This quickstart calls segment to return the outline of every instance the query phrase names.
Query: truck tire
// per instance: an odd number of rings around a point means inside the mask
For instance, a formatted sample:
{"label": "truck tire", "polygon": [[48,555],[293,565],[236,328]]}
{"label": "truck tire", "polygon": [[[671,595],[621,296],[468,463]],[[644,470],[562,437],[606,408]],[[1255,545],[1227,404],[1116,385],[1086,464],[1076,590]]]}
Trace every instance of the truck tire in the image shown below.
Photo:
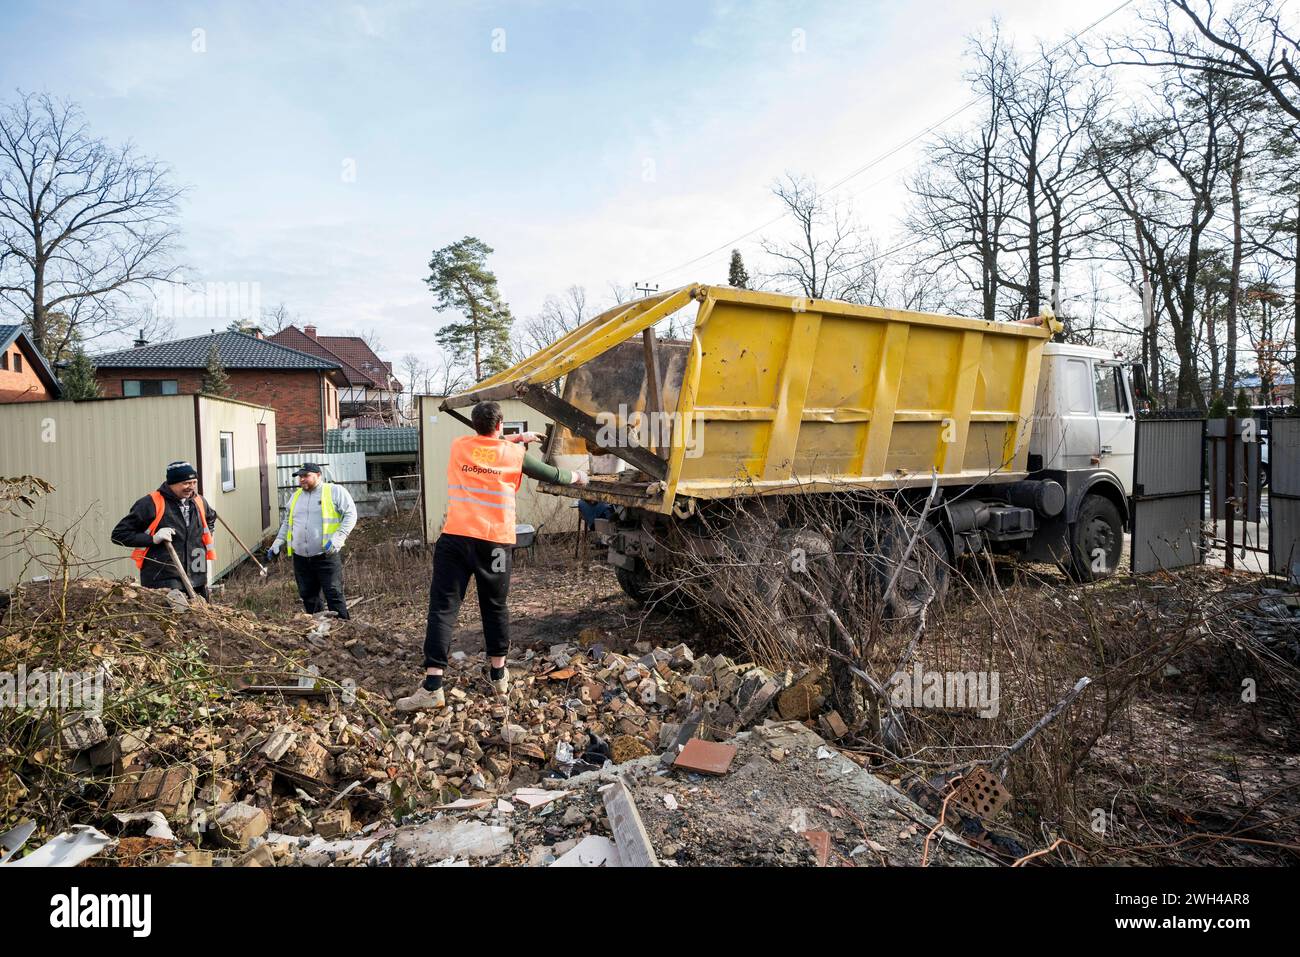
{"label": "truck tire", "polygon": [[1118,568],[1123,550],[1123,523],[1118,507],[1107,497],[1090,493],[1083,500],[1076,520],[1070,530],[1070,561],[1064,570],[1077,581],[1088,582],[1111,576]]}
{"label": "truck tire", "polygon": [[[845,594],[866,593],[877,603],[886,589],[915,531],[914,520],[903,521],[891,514],[881,512],[866,516],[843,529],[837,548]],[[899,621],[915,618],[928,603],[937,607],[946,595],[949,579],[950,556],[943,531],[929,521],[899,577],[884,613],[888,617]]]}
{"label": "truck tire", "polygon": [[[929,605],[932,611],[940,608],[946,596],[949,582],[950,558],[945,538],[940,527],[927,521],[927,529],[918,540],[906,565],[900,573],[886,610],[895,619],[908,620],[916,617]],[[882,592],[915,533],[915,525],[892,522],[890,528],[892,561],[882,569],[884,576],[880,587]]]}
{"label": "truck tire", "polygon": [[639,604],[669,613],[686,612],[694,609],[695,605],[679,588],[669,584],[656,583],[648,566],[638,557],[635,569],[626,569],[620,566],[615,566],[616,576],[622,590],[631,598]]}

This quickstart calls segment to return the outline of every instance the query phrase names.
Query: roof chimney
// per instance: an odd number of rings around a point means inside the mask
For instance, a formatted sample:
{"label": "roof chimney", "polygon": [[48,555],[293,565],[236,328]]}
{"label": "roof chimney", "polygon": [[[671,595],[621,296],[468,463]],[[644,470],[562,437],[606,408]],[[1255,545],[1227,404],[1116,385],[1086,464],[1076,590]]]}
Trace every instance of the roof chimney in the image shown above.
{"label": "roof chimney", "polygon": [[313,339],[317,339],[317,331],[315,325],[306,325],[303,330],[306,335]]}
{"label": "roof chimney", "polygon": [[138,337],[133,343],[133,348],[141,348],[147,346],[148,342],[144,335],[145,331],[144,328],[140,328]]}

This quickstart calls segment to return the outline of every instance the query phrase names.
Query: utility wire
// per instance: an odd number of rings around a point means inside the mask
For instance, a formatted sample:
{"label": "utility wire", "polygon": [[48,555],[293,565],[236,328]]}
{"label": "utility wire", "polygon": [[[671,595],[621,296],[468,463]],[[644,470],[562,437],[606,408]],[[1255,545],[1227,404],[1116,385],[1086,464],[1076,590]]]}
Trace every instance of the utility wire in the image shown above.
{"label": "utility wire", "polygon": [[[863,173],[890,158],[933,132],[982,101],[984,96],[976,96],[947,115],[859,167],[826,188],[825,193],[832,192]],[[763,223],[690,260],[650,276],[651,281],[686,268],[732,247],[737,243],[786,218],[783,213]],[[1091,31],[1132,4],[1136,0],[1124,0],[1120,4],[1039,57],[1016,74],[1016,80],[1039,62],[1046,62],[1067,46],[1077,42]]]}

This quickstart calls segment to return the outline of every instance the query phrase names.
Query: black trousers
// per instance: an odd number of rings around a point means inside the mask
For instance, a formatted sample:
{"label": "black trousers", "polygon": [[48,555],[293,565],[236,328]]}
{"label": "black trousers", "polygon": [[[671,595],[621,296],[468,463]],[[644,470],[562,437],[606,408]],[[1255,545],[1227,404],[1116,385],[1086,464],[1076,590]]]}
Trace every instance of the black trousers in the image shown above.
{"label": "black trousers", "polygon": [[342,577],[342,559],[338,553],[306,557],[296,554],[292,556],[297,586],[305,611],[313,614],[323,610],[321,595],[323,591],[327,608],[337,613],[339,618],[346,619],[350,617],[345,600]]}
{"label": "black trousers", "polygon": [[435,545],[424,651],[425,667],[447,668],[452,635],[470,578],[475,579],[487,653],[490,657],[505,656],[509,648],[509,625],[507,599],[511,575],[513,546],[459,535],[441,534]]}

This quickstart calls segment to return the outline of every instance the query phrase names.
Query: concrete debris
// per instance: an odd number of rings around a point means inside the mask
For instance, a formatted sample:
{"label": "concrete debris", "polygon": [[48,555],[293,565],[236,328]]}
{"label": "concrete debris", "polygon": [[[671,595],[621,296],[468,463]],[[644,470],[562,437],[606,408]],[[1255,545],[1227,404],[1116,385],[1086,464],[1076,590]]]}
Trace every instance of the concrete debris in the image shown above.
{"label": "concrete debris", "polygon": [[262,809],[249,804],[238,802],[219,807],[211,821],[214,827],[217,838],[227,846],[238,848],[248,848],[253,839],[266,833],[270,824],[266,814]]}
{"label": "concrete debris", "polygon": [[23,858],[11,858],[0,866],[8,868],[21,867],[74,867],[96,855],[116,843],[114,839],[92,827],[85,825],[75,825]]}
{"label": "concrete debris", "polygon": [[164,816],[159,811],[148,811],[150,812],[118,813],[113,815],[116,820],[124,825],[140,822],[147,822],[146,836],[172,841],[176,839],[173,832]]}
{"label": "concrete debris", "polygon": [[[415,837],[374,836],[371,825],[392,827],[394,808],[401,804],[406,824],[426,813],[543,838],[553,861],[573,850],[557,846],[607,832],[601,799],[576,800],[568,781],[660,758],[668,769],[687,743],[716,745],[788,706],[791,678],[721,655],[699,654],[682,642],[668,648],[641,641],[624,653],[607,649],[607,634],[595,628],[536,652],[524,649],[510,661],[512,681],[508,700],[490,694],[482,655],[453,654],[445,709],[397,715],[393,702],[411,689],[409,657],[382,628],[327,616],[293,615],[281,624],[226,605],[203,605],[205,675],[216,665],[239,676],[235,684],[197,687],[193,699],[179,698],[169,658],[150,649],[176,648],[179,618],[167,594],[84,578],[71,585],[67,602],[114,621],[113,629],[82,628],[84,641],[112,665],[110,696],[154,702],[151,719],[130,727],[114,716],[79,714],[50,736],[69,775],[77,775],[99,823],[115,815],[119,824],[148,828],[140,840],[159,842],[154,863],[233,865],[388,863],[416,853],[430,861],[457,857],[464,831],[436,846]],[[0,811],[18,806],[31,792],[17,775],[0,776]],[[341,691],[340,682],[355,671],[360,646],[366,647],[366,684]],[[138,643],[128,652],[112,643],[125,632]],[[263,841],[275,845],[275,860],[258,850]],[[825,696],[805,693],[807,711]],[[679,815],[693,803],[678,793]],[[805,692],[818,679],[804,675]]]}
{"label": "concrete debris", "polygon": [[393,839],[395,864],[420,865],[451,858],[465,858],[493,857],[500,854],[514,842],[509,828],[473,822],[440,819],[421,825],[399,828]]}
{"label": "concrete debris", "polygon": [[551,867],[617,867],[621,866],[617,847],[613,841],[606,837],[594,835],[590,835],[581,840],[578,844],[566,852],[552,863]]}
{"label": "concrete debris", "polygon": [[570,793],[565,791],[530,788],[522,788],[515,791],[512,797],[514,801],[524,803],[531,810],[536,810]]}
{"label": "concrete debris", "polygon": [[19,850],[24,846],[27,841],[36,830],[36,822],[28,820],[20,823],[0,836],[0,864],[5,863]]}
{"label": "concrete debris", "polygon": [[327,839],[339,838],[347,834],[351,828],[351,815],[346,807],[327,811],[317,818],[315,824],[316,833],[321,837]]}
{"label": "concrete debris", "polygon": [[106,742],[109,736],[102,719],[98,716],[86,714],[65,717],[61,729],[64,744],[70,751],[83,751]]}

